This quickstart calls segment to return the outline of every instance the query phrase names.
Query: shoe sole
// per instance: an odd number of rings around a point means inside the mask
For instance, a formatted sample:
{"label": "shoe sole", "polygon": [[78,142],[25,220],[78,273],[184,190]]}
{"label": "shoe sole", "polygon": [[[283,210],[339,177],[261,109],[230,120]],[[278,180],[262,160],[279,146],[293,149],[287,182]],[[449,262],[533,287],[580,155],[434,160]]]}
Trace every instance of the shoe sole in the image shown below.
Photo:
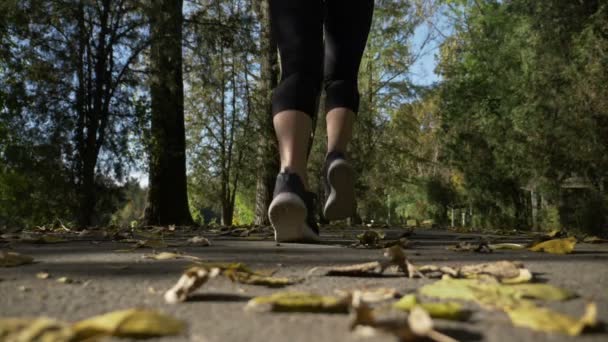
{"label": "shoe sole", "polygon": [[354,173],[352,168],[345,160],[336,160],[329,166],[327,175],[330,188],[330,193],[324,207],[324,217],[329,220],[336,220],[345,219],[353,216],[355,212],[354,179]]}
{"label": "shoe sole", "polygon": [[307,207],[301,198],[295,194],[291,193],[283,193],[276,196],[271,203],[268,210],[269,219],[274,229],[275,235],[275,241],[280,242],[316,242],[320,241],[319,237],[306,223]]}

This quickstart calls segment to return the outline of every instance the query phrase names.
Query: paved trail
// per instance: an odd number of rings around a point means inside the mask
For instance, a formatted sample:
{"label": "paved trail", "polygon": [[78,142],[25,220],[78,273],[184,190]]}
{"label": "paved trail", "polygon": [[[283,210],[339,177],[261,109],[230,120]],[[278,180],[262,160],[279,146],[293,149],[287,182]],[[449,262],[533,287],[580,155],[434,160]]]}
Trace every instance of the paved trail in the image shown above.
{"label": "paved trail", "polygon": [[[214,279],[200,290],[193,300],[179,305],[164,304],[162,293],[176,282],[184,268],[192,263],[187,260],[154,260],[142,258],[144,254],[152,253],[152,249],[139,249],[126,253],[114,252],[127,247],[124,243],[110,242],[72,241],[63,243],[38,245],[21,243],[11,245],[14,251],[33,256],[39,263],[17,267],[0,269],[0,317],[48,316],[67,321],[77,320],[110,311],[134,307],[155,308],[188,322],[190,328],[185,336],[161,339],[167,341],[349,341],[356,339],[349,331],[350,316],[335,314],[283,314],[250,312],[242,309],[252,296],[272,293],[277,290],[232,283],[225,279]],[[599,319],[608,322],[608,244],[578,244],[574,254],[562,256],[524,251],[498,251],[488,254],[449,251],[444,248],[460,240],[476,236],[424,230],[416,231],[410,239],[415,244],[406,251],[415,264],[435,264],[456,265],[498,260],[520,261],[543,280],[554,285],[574,290],[584,297],[551,306],[562,312],[581,316],[586,299],[592,298],[598,303]],[[349,248],[344,246],[344,238],[354,236],[355,230],[334,231],[324,235],[325,245],[284,244],[277,246],[273,241],[211,236],[212,246],[167,248],[212,261],[244,262],[254,268],[267,269],[279,268],[278,276],[302,276],[313,267],[349,264],[378,260],[382,250]],[[465,323],[438,322],[438,329],[462,341],[569,341],[574,339],[559,335],[550,335],[512,326],[505,314],[476,309],[472,319]],[[323,294],[333,294],[335,289],[350,289],[366,287],[393,287],[404,293],[410,292],[432,280],[395,277],[365,278],[325,277],[318,276],[286,289],[312,291]],[[66,276],[78,282],[73,284],[62,284],[50,279],[36,279],[36,272],[47,271],[54,278]],[[608,341],[608,333],[592,333],[576,338],[577,341]],[[501,241],[522,241],[515,237],[500,237]],[[399,235],[400,229],[393,229],[388,234]],[[373,340],[393,341],[388,337]]]}

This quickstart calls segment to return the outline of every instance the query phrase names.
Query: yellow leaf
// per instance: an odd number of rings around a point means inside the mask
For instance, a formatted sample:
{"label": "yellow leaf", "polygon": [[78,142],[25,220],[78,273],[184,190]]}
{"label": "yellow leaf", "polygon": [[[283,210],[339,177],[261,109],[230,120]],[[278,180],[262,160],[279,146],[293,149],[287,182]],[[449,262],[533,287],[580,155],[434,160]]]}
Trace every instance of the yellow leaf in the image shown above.
{"label": "yellow leaf", "polygon": [[34,259],[32,257],[24,255],[14,252],[8,252],[0,251],[0,267],[12,267],[27,264],[33,263]]}
{"label": "yellow leaf", "polygon": [[73,341],[74,335],[69,325],[44,317],[33,319],[18,319],[12,318],[4,319],[0,319],[0,338],[4,341],[29,341],[52,342],[64,342]]}
{"label": "yellow leaf", "polygon": [[184,330],[185,326],[183,322],[155,311],[136,309],[129,309],[127,310],[117,311],[94,317],[76,323],[72,326],[77,340],[96,338],[107,336],[139,338],[178,335]]}
{"label": "yellow leaf", "polygon": [[568,237],[570,238],[556,239],[550,240],[538,243],[529,248],[529,250],[537,252],[544,252],[554,254],[567,254],[572,252],[577,241],[575,237]]}
{"label": "yellow leaf", "polygon": [[432,318],[436,318],[454,320],[465,320],[470,316],[470,312],[464,309],[460,303],[452,302],[426,302],[420,303],[415,294],[410,294],[403,297],[398,301],[393,304],[394,308],[407,312],[411,311],[414,307],[419,306],[423,308]]}
{"label": "yellow leaf", "polygon": [[560,301],[572,298],[575,294],[548,284],[502,284],[492,278],[478,279],[456,279],[446,278],[431,284],[426,285],[419,289],[419,293],[426,296],[442,299],[450,299],[470,301],[476,302],[486,307],[495,308],[501,308],[509,306],[514,306],[526,298],[550,301]]}
{"label": "yellow leaf", "polygon": [[312,293],[302,292],[278,292],[268,296],[264,296],[256,297],[250,300],[247,305],[248,308],[253,308],[270,306],[270,310],[276,312],[300,312],[323,313],[347,313],[350,305],[350,296],[341,298],[329,296],[323,296]]}
{"label": "yellow leaf", "polygon": [[509,316],[514,325],[525,327],[538,331],[563,333],[572,336],[579,336],[585,327],[597,325],[597,309],[595,303],[589,303],[586,307],[585,313],[582,318],[578,319],[553,311],[547,308],[539,307],[535,305],[522,305],[511,308],[506,308],[505,311]]}

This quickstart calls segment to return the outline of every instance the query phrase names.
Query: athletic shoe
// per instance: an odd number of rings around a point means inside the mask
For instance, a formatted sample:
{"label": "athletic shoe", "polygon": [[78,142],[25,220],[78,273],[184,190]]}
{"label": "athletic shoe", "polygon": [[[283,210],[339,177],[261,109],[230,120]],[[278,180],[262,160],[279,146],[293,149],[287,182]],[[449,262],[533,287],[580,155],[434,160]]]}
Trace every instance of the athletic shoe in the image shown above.
{"label": "athletic shoe", "polygon": [[269,207],[268,212],[269,218],[275,232],[275,240],[278,242],[316,242],[320,240],[319,235],[319,230],[316,222],[315,213],[315,194],[306,191],[300,178],[296,173],[280,172],[277,177],[272,201]]}
{"label": "athletic shoe", "polygon": [[353,216],[355,212],[355,208],[356,204],[354,190],[354,172],[352,167],[346,160],[344,154],[339,152],[329,152],[326,157],[324,169],[325,189],[325,193],[327,197],[324,207],[324,217],[328,220],[336,220],[345,219]]}

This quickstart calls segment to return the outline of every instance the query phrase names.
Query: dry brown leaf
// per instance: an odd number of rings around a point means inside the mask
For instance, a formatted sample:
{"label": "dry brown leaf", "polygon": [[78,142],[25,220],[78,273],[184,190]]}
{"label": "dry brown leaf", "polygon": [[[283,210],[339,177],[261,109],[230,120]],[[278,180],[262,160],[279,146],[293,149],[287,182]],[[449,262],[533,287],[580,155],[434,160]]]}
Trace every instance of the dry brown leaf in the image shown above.
{"label": "dry brown leaf", "polygon": [[164,298],[167,303],[173,304],[185,301],[190,294],[199,288],[210,279],[215,277],[220,274],[221,270],[218,268],[214,268],[208,269],[200,267],[192,267],[185,272],[174,286],[165,293]]}
{"label": "dry brown leaf", "polygon": [[258,285],[272,287],[282,287],[298,283],[302,281],[301,279],[293,279],[285,277],[275,277],[271,276],[252,273],[243,272],[235,270],[226,270],[222,272],[222,274],[232,280],[243,284],[254,285]]}
{"label": "dry brown leaf", "polygon": [[575,245],[577,241],[575,237],[567,237],[569,238],[555,239],[546,241],[538,243],[530,247],[529,250],[537,252],[544,252],[554,254],[567,254],[571,253],[574,249]]}
{"label": "dry brown leaf", "polygon": [[494,277],[504,283],[522,283],[530,281],[533,277],[531,272],[520,263],[507,261],[499,261],[495,262],[467,265],[459,267],[455,267],[428,265],[417,267],[417,271],[430,278],[438,278],[444,275],[447,275],[453,278],[472,278],[488,276]]}
{"label": "dry brown leaf", "polygon": [[34,258],[14,252],[10,252],[0,251],[0,267],[13,267],[28,264],[34,263]]}
{"label": "dry brown leaf", "polygon": [[[413,273],[416,269],[407,259],[402,249],[399,245],[394,245],[384,250],[384,254],[385,260],[352,265],[332,267],[326,271],[325,275],[330,276],[380,276],[389,266],[397,266],[406,276],[413,277]],[[310,274],[314,269],[308,272]]]}

